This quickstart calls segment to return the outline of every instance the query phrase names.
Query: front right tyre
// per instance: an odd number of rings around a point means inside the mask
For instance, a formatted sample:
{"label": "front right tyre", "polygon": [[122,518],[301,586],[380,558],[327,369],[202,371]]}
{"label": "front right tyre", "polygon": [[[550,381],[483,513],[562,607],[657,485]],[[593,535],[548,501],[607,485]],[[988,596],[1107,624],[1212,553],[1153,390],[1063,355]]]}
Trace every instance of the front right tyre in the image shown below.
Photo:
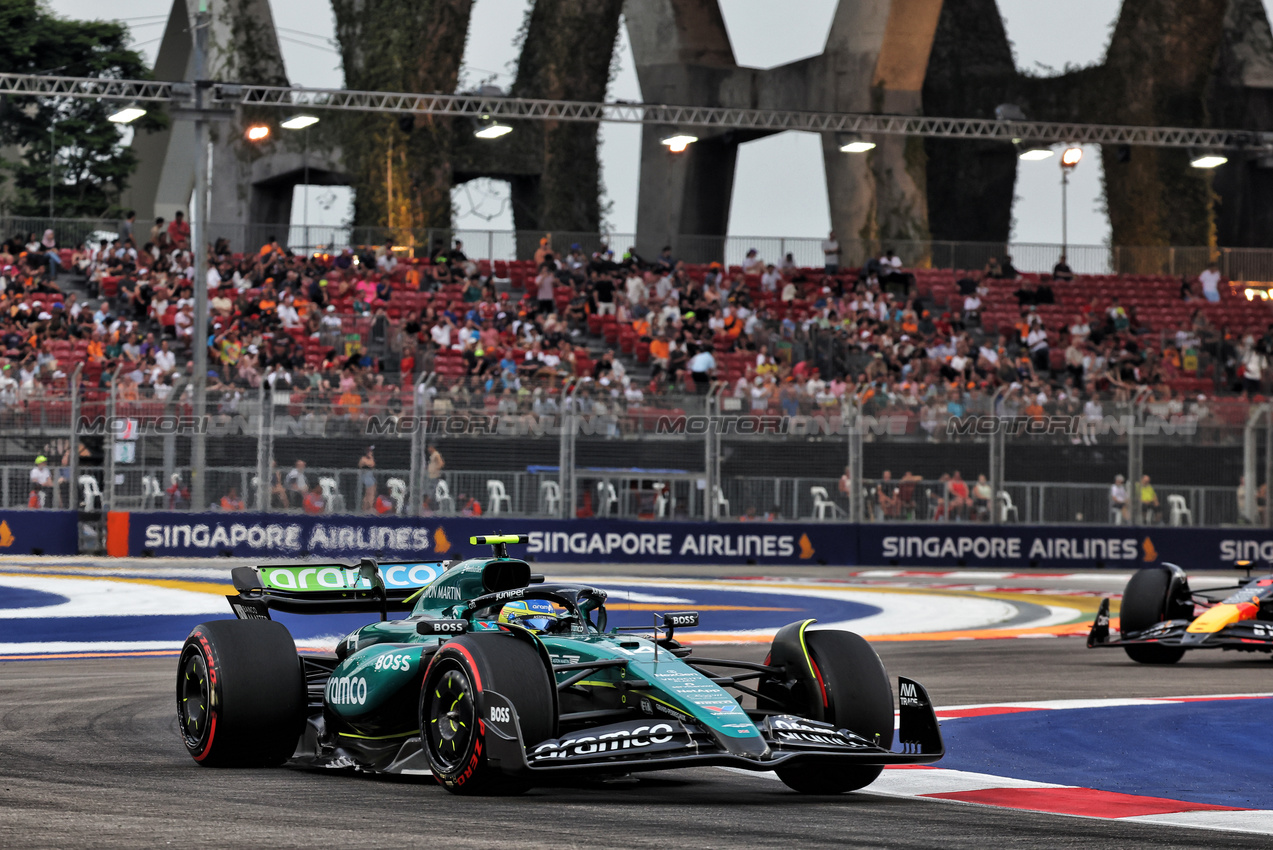
{"label": "front right tyre", "polygon": [[[892,746],[894,730],[894,701],[889,677],[877,654],[865,639],[852,632],[827,629],[803,632],[817,683],[822,705],[805,706],[801,716],[833,723],[887,750]],[[846,766],[833,760],[820,761],[814,760],[776,767],[777,776],[790,788],[803,794],[837,794],[862,789],[877,779],[884,768],[876,765]]]}

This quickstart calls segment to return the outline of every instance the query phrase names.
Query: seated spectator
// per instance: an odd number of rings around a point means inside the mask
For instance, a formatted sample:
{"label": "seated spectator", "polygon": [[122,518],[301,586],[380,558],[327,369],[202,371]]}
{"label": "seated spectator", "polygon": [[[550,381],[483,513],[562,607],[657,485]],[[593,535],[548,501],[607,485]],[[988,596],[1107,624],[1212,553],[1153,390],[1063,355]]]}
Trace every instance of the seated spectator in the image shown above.
{"label": "seated spectator", "polygon": [[1063,281],[1067,282],[1073,280],[1074,276],[1073,272],[1067,262],[1066,254],[1062,253],[1053,268],[1052,273],[1053,280]]}

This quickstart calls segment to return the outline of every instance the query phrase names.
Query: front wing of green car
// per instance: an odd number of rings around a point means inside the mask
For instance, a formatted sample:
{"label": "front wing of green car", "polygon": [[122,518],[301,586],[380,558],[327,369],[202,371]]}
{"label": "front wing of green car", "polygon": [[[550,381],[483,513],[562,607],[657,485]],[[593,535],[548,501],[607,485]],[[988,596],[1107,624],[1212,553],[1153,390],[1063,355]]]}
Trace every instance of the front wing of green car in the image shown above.
{"label": "front wing of green car", "polygon": [[923,764],[939,760],[945,752],[934,710],[922,684],[899,677],[901,752],[885,749],[833,725],[787,715],[768,715],[754,724],[763,747],[748,753],[729,746],[722,736],[700,724],[663,717],[652,717],[600,726],[530,745],[522,739],[516,707],[499,692],[487,690],[481,695],[488,758],[502,770],[512,774],[542,774],[572,772],[648,771],[697,766],[726,766],[763,772],[801,761],[855,765]]}

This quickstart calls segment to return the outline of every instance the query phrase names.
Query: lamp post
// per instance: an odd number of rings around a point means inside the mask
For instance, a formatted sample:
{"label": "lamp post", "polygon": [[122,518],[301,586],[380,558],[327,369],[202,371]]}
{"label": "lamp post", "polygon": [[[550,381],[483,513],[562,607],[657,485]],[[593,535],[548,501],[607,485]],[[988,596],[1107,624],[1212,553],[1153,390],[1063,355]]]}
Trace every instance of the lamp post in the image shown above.
{"label": "lamp post", "polygon": [[299,114],[284,121],[279,125],[286,130],[303,130],[303,148],[302,159],[303,181],[303,239],[308,254],[311,250],[308,228],[308,193],[309,177],[308,150],[309,128],[320,120],[316,116],[304,114]]}
{"label": "lamp post", "polygon": [[1082,148],[1077,146],[1069,146],[1063,153],[1060,161],[1062,173],[1062,254],[1068,253],[1068,190],[1069,174],[1081,161],[1083,153]]}
{"label": "lamp post", "polygon": [[55,130],[56,124],[51,122],[50,129],[50,154],[49,177],[49,209],[48,216],[51,224],[54,217],[55,203],[54,191],[55,183],[55,163],[56,157]]}

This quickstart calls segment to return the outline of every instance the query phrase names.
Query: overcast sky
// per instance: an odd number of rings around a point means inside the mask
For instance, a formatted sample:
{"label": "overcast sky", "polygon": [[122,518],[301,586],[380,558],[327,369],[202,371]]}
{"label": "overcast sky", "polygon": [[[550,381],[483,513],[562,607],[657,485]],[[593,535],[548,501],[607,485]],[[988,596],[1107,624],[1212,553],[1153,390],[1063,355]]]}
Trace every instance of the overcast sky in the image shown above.
{"label": "overcast sky", "polygon": [[[812,134],[786,133],[742,146],[730,218],[730,234],[743,236],[822,236],[830,225],[820,148]],[[1121,0],[1072,0],[1054,4],[1031,0],[998,0],[1021,69],[1043,72],[1100,61]],[[719,0],[738,62],[763,69],[822,53],[836,0],[803,0],[798,4],[768,0]],[[307,86],[342,87],[343,77],[333,39],[334,21],[323,0],[270,0],[290,81]],[[476,0],[465,57],[464,83],[488,82],[508,86],[517,56],[513,41],[529,0]],[[1060,173],[1056,159],[1019,165],[1013,239],[1020,242],[1060,242]],[[640,129],[636,125],[601,125],[603,178],[612,208],[608,220],[613,233],[633,232],[636,218]],[[1070,182],[1070,241],[1074,244],[1102,244],[1109,236],[1108,219],[1102,209],[1099,159],[1091,148]],[[475,181],[455,194],[462,228],[511,229],[506,183]],[[128,0],[124,21],[133,29],[135,46],[153,62],[171,0]],[[348,191],[316,186],[310,194],[310,223],[338,223],[348,210]],[[608,92],[608,99],[641,100],[626,32],[622,29],[619,50],[620,69]],[[108,17],[100,0],[48,0],[55,12],[70,17],[88,19]],[[293,216],[300,221],[299,203]]]}

